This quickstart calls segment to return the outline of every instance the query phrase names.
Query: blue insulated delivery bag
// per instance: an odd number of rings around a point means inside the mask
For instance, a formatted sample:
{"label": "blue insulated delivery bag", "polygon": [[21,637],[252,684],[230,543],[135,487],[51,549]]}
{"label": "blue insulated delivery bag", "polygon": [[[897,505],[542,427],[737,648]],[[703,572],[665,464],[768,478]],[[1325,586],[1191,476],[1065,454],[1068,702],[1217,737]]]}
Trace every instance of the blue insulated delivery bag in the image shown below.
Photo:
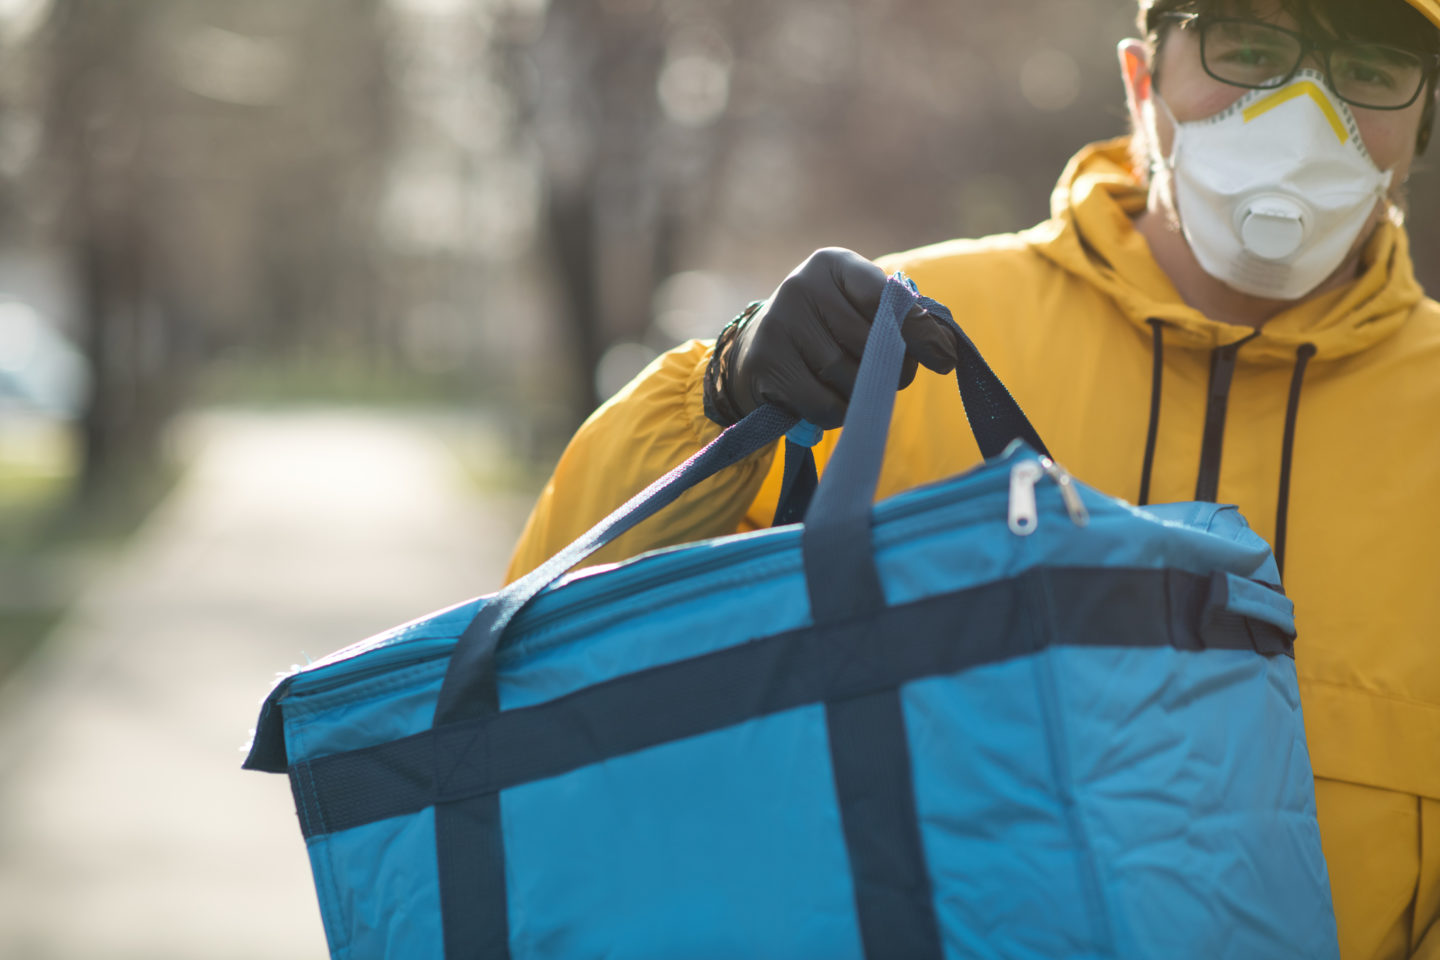
{"label": "blue insulated delivery bag", "polygon": [[[1138,509],[1075,482],[1048,458],[1022,413],[958,327],[960,390],[986,462],[958,476],[872,504],[904,349],[897,324],[918,295],[898,275],[886,285],[842,436],[801,523],[686,545],[563,576],[587,555],[707,476],[776,441],[796,424],[775,408],[761,408],[530,575],[497,593],[441,611],[337,653],[282,680],[265,702],[246,767],[289,774],[333,958],[459,960],[621,958],[628,960],[1043,958],[1331,958],[1338,952],[1293,662],[1294,619],[1268,548],[1231,507],[1197,503]],[[806,470],[797,468],[787,496],[803,498]]]}

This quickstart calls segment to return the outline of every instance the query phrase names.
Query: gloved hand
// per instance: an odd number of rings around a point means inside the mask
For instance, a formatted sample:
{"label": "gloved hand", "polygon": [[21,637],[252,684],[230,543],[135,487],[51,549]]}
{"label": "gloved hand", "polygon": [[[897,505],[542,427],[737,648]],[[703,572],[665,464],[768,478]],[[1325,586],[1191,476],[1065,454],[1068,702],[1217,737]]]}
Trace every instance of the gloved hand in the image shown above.
{"label": "gloved hand", "polygon": [[[841,426],[854,385],[872,319],[878,307],[887,276],[880,266],[842,247],[819,249],[784,280],[759,310],[743,322],[732,338],[716,344],[722,353],[713,365],[716,408],[723,418],[737,420],[768,401],[826,430]],[[947,327],[916,304],[905,317],[900,328],[908,349],[899,387],[903,389],[913,382],[919,363],[940,374],[951,372],[958,362],[955,343]]]}

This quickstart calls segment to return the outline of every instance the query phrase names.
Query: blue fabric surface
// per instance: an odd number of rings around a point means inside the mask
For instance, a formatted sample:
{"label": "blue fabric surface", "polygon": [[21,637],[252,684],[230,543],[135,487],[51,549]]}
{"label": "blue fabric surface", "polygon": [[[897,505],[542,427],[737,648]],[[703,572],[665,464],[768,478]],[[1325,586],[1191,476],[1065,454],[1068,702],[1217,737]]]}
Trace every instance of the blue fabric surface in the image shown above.
{"label": "blue fabric surface", "polygon": [[1056,648],[1030,658],[912,684],[904,691],[918,801],[949,956],[1027,960],[1055,957],[1334,957],[1336,936],[1315,817],[1310,767],[1300,739],[1278,748],[1253,732],[1291,727],[1300,719],[1293,665],[1233,651],[1193,653],[1159,649]]}
{"label": "blue fabric surface", "polygon": [[387,820],[311,841],[308,845],[329,947],[336,960],[365,960],[369,958],[423,958],[443,956],[439,902],[439,884],[434,863],[434,810],[427,810],[413,816]]}
{"label": "blue fabric surface", "polygon": [[502,815],[509,873],[509,919],[514,957],[623,957],[639,960],[732,960],[737,957],[858,959],[861,955],[847,857],[832,786],[823,708],[811,706],[641,752],[502,793]]}
{"label": "blue fabric surface", "polygon": [[1320,859],[1310,763],[1302,736],[1275,741],[1256,732],[1299,729],[1302,720],[1293,661],[1228,651],[1196,652],[1102,649],[1056,649],[1045,654],[1058,678],[1054,707],[1065,723],[1064,749],[1078,805],[1101,879],[1118,956],[1333,957],[1337,935],[1329,907],[1328,876]]}
{"label": "blue fabric surface", "polygon": [[285,735],[287,751],[292,761],[357,749],[398,738],[429,728],[446,665],[443,660],[435,660],[394,672],[383,674],[321,694],[304,696],[304,686],[285,701]]}
{"label": "blue fabric surface", "polygon": [[1056,794],[1053,760],[1041,719],[1044,707],[1034,676],[1034,657],[912,683],[903,692],[922,835],[928,854],[947,958],[1006,958],[1097,957],[1105,939],[1099,934],[1089,864],[1072,839],[1062,798]]}

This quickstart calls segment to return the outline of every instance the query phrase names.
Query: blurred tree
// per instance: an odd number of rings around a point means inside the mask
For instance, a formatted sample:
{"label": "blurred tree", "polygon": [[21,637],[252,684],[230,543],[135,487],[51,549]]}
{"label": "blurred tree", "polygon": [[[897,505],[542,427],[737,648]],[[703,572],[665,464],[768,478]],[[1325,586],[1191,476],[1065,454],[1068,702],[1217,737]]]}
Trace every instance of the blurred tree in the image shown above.
{"label": "blurred tree", "polygon": [[[550,0],[540,29],[509,52],[520,127],[537,143],[543,170],[542,262],[552,271],[571,360],[574,414],[578,420],[597,404],[593,372],[609,345],[642,338],[651,321],[650,292],[674,271],[714,258],[776,282],[813,247],[831,243],[853,246],[870,255],[965,233],[1015,229],[1044,217],[1051,185],[1070,152],[1088,139],[1119,131],[1107,101],[1119,87],[1093,81],[1125,19],[1118,2],[1099,16],[1090,6],[1056,2],[1001,9],[979,0],[940,4],[919,0],[793,0],[779,4],[737,0]],[[1081,58],[1066,52],[1090,37],[1095,45]]]}
{"label": "blurred tree", "polygon": [[59,235],[72,254],[81,296],[79,329],[93,368],[93,392],[84,420],[82,494],[89,495],[156,459],[162,428],[185,397],[199,364],[226,342],[246,341],[272,349],[357,331],[374,356],[389,352],[375,312],[374,213],[388,142],[383,3],[379,0],[257,0],[241,5],[215,0],[150,0],[140,4],[104,0],[53,0],[45,44],[48,61],[45,172],[60,204]]}
{"label": "blurred tree", "polygon": [[155,295],[145,162],[154,146],[147,102],[152,78],[144,46],[158,6],[106,3],[101,0],[57,0],[52,7],[47,131],[50,138],[51,176],[63,186],[62,237],[73,252],[74,272],[80,288],[82,342],[92,364],[92,397],[83,422],[83,492],[92,495],[107,477],[153,457],[160,424],[173,400],[171,393],[184,364],[175,354],[175,337]]}
{"label": "blurred tree", "polygon": [[562,327],[572,369],[570,402],[576,422],[604,398],[597,395],[594,375],[604,351],[617,341],[642,339],[651,321],[650,292],[675,270],[712,205],[734,128],[728,111],[733,34],[745,3],[652,2],[648,0],[550,0],[540,31],[524,49],[511,51],[513,88],[521,95],[519,121],[537,143],[542,168],[542,259],[551,269],[560,295]]}

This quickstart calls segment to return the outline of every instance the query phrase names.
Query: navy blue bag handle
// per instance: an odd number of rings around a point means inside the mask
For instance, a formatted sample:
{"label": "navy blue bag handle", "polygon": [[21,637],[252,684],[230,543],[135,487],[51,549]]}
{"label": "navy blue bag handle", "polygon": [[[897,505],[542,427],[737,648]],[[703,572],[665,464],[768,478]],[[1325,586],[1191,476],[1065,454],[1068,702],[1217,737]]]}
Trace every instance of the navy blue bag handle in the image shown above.
{"label": "navy blue bag handle", "polygon": [[[1043,452],[1043,445],[1016,402],[942,304],[919,296],[911,282],[897,274],[888,280],[867,343],[841,437],[807,515],[802,542],[813,615],[817,622],[829,622],[884,606],[869,544],[870,511],[878,479],[905,348],[899,322],[916,300],[951,327],[961,354],[956,373],[969,422],[984,457],[998,456],[1017,436]],[[686,462],[659,479],[539,567],[490,598],[458,640],[439,694],[434,723],[438,726],[499,712],[495,656],[507,625],[537,595],[574,566],[705,479],[774,443],[799,422],[796,417],[767,404],[731,427]]]}
{"label": "navy blue bag handle", "polygon": [[481,609],[458,640],[438,697],[435,726],[497,712],[499,708],[495,672],[495,655],[506,626],[540,592],[587,557],[666,506],[703,480],[773,444],[798,422],[798,418],[768,404],[756,410],[726,430],[699,452],[639,493],[539,567],[494,595]]}
{"label": "navy blue bag handle", "polygon": [[918,294],[911,280],[898,273],[888,279],[872,325],[840,437],[805,518],[801,542],[813,620],[817,623],[835,623],[883,609],[885,602],[871,547],[870,523],[905,347],[900,330],[901,321],[916,302],[949,327],[956,341],[958,361],[955,373],[968,421],[983,456],[988,459],[998,456],[1018,437],[1043,454],[1047,451],[1025,414],[944,305]]}

